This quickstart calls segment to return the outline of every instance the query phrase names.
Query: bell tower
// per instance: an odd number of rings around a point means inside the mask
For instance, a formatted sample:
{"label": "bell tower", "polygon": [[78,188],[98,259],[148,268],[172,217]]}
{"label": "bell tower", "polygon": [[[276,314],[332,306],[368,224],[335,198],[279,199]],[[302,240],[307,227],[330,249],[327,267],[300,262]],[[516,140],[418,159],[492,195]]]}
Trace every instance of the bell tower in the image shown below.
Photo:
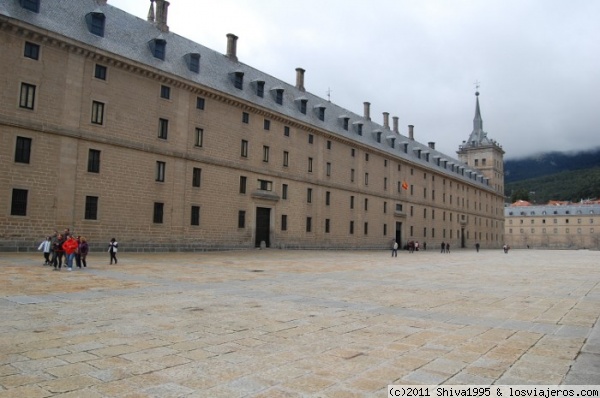
{"label": "bell tower", "polygon": [[479,100],[479,92],[475,91],[476,101],[475,116],[473,122],[473,129],[467,141],[464,141],[457,152],[460,161],[474,168],[479,169],[484,176],[489,182],[490,187],[500,194],[504,196],[504,170],[503,159],[504,151],[499,143],[487,137],[487,133],[483,131],[483,124],[481,116]]}

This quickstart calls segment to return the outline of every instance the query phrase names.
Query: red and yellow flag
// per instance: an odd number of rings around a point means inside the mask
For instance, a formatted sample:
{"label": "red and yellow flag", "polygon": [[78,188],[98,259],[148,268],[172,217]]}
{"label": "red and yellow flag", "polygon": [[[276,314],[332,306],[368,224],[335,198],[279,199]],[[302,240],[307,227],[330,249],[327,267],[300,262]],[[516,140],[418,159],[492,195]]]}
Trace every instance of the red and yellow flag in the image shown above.
{"label": "red and yellow flag", "polygon": [[403,181],[402,185],[401,185],[403,189],[407,190],[408,188],[408,183],[405,181]]}

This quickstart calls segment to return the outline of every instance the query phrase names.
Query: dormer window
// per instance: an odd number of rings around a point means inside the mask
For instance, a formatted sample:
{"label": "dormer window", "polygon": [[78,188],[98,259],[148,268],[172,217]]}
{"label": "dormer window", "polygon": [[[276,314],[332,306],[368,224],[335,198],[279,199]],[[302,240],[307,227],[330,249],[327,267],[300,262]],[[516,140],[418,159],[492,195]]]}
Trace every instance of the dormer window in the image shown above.
{"label": "dormer window", "polygon": [[389,143],[391,148],[394,148],[395,147],[395,143],[396,137],[392,136],[387,136],[387,139]]}
{"label": "dormer window", "polygon": [[157,38],[150,41],[149,44],[152,53],[154,57],[159,59],[164,60],[166,55],[166,40],[165,40],[161,38]]}
{"label": "dormer window", "polygon": [[319,119],[319,120],[324,121],[325,119],[325,111],[326,107],[324,105],[320,104],[314,107],[315,110]]}
{"label": "dormer window", "polygon": [[20,3],[21,7],[30,11],[37,13],[39,13],[40,4],[40,0],[20,0]]}
{"label": "dormer window", "polygon": [[308,100],[304,99],[303,98],[300,102],[300,111],[302,114],[306,114],[307,112],[307,104]]}
{"label": "dormer window", "polygon": [[264,92],[265,82],[263,81],[257,81],[256,84],[256,95],[262,98],[263,96],[264,98]]}
{"label": "dormer window", "polygon": [[100,37],[104,37],[105,20],[105,16],[101,11],[96,11],[87,14],[85,17],[89,32],[93,34]]}
{"label": "dormer window", "polygon": [[185,60],[189,70],[194,73],[199,73],[200,71],[200,58],[201,58],[199,53],[189,53],[185,55]]}
{"label": "dormer window", "polygon": [[356,131],[358,135],[362,136],[363,132],[363,124],[359,122],[355,123],[354,123],[356,127]]}
{"label": "dormer window", "polygon": [[276,87],[271,90],[273,93],[274,98],[276,103],[280,105],[284,104],[283,103],[283,97],[284,89],[280,87]]}
{"label": "dormer window", "polygon": [[375,138],[378,143],[381,143],[381,138],[382,132],[380,131],[376,131],[375,133],[374,131]]}
{"label": "dormer window", "polygon": [[234,77],[234,87],[240,89],[240,90],[243,89],[243,82],[244,72],[238,71],[237,70],[234,74],[233,79]]}
{"label": "dormer window", "polygon": [[343,129],[347,131],[349,128],[349,117],[345,115],[343,115],[339,117],[341,120]]}

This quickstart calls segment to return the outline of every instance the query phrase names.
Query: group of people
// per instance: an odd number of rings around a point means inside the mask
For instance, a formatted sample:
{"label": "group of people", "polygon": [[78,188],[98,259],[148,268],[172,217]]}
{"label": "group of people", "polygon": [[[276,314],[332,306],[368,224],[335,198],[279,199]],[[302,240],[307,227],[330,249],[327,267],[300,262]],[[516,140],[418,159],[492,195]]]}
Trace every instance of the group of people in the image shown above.
{"label": "group of people", "polygon": [[[53,271],[60,271],[63,265],[64,258],[64,264],[68,271],[72,271],[74,265],[80,269],[87,267],[87,257],[89,253],[89,245],[85,237],[73,234],[67,227],[62,234],[55,230],[52,236],[47,236],[45,240],[40,243],[38,250],[42,251],[44,256],[44,266],[53,266]],[[113,237],[109,243],[110,264],[117,263],[117,258],[118,244]]]}

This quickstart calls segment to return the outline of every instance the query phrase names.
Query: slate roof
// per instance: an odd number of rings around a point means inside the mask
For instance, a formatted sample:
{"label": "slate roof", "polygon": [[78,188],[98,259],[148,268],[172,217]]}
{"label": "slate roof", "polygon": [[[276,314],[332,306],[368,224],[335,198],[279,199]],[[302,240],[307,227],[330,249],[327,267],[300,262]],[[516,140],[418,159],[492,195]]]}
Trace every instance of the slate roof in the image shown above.
{"label": "slate roof", "polygon": [[576,204],[572,203],[567,205],[542,205],[520,206],[509,206],[504,208],[504,213],[505,217],[533,216],[571,215],[574,216],[596,215],[600,214],[600,204],[597,203],[593,204]]}
{"label": "slate roof", "polygon": [[[247,101],[275,112],[328,131],[334,135],[369,146],[445,174],[493,191],[486,183],[482,173],[453,158],[416,141],[410,140],[406,137],[324,99],[296,87],[243,63],[233,61],[223,54],[171,32],[161,32],[153,23],[127,13],[109,4],[100,6],[95,0],[41,0],[39,14],[22,8],[19,0],[1,0],[0,5],[0,14],[55,33],[168,73],[190,82],[199,84]],[[85,17],[90,12],[99,12],[105,15],[105,37],[94,36],[88,29]],[[164,61],[154,57],[148,43],[158,38],[166,41],[166,56]],[[200,54],[200,73],[190,72],[184,57],[191,52]],[[438,158],[465,170],[464,176],[436,164]],[[240,90],[234,87],[232,77],[235,72],[244,72],[244,88]],[[284,88],[283,105],[277,104],[271,91],[275,88]],[[265,81],[264,98],[258,97],[254,85],[256,81]],[[307,114],[302,114],[299,109],[300,98],[308,99]],[[319,120],[315,107],[322,106],[326,108],[324,121]],[[358,135],[354,127],[358,123],[363,123],[363,136]],[[343,117],[349,117],[349,131],[344,130],[342,126]],[[374,131],[383,131],[381,142],[376,142]],[[429,153],[429,161],[417,156],[419,149],[422,154]],[[393,149],[391,145],[390,135],[396,135]],[[407,154],[403,150],[403,143],[408,143]]]}

